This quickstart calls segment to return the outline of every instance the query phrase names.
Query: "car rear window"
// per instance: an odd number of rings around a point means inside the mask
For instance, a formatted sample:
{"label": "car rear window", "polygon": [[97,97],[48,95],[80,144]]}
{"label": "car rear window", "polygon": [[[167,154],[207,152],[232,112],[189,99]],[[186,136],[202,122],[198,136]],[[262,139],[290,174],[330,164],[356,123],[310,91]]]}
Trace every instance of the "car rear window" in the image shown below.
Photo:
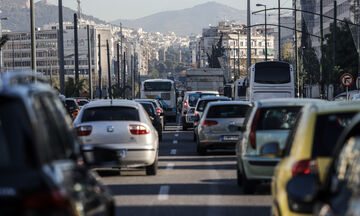
{"label": "car rear window", "polygon": [[197,105],[196,104],[200,97],[200,94],[196,94],[198,93],[194,94],[189,94],[189,100],[188,98],[189,105],[193,107]]}
{"label": "car rear window", "polygon": [[85,110],[84,111],[82,118],[82,122],[101,121],[139,121],[139,113],[137,109],[136,108],[128,107],[123,107],[114,106],[110,107],[99,107],[89,108]]}
{"label": "car rear window", "polygon": [[245,116],[247,112],[250,107],[249,105],[221,105],[217,106],[211,106],[207,114],[207,118],[245,118]]}
{"label": "car rear window", "polygon": [[10,99],[0,98],[0,164],[0,168],[23,167],[30,167],[35,164],[35,155],[33,151],[33,142],[31,130],[31,126],[28,118],[26,114],[27,113],[21,101]]}
{"label": "car rear window", "polygon": [[87,104],[89,102],[87,101],[77,101],[77,102],[79,106],[83,106]]}
{"label": "car rear window", "polygon": [[66,106],[71,107],[75,107],[79,104],[76,104],[76,102],[72,100],[66,100],[65,104],[66,102]]}
{"label": "car rear window", "polygon": [[152,103],[141,103],[141,104],[144,108],[148,114],[150,116],[151,116],[155,115],[155,111],[153,106]]}
{"label": "car rear window", "polygon": [[298,106],[294,107],[279,107],[265,108],[261,108],[260,111],[259,117],[257,123],[257,130],[287,130],[292,129],[296,121],[298,115],[302,107],[301,106]]}
{"label": "car rear window", "polygon": [[224,99],[215,99],[213,100],[203,100],[199,101],[199,103],[196,109],[198,111],[203,112],[205,110],[206,106],[209,102],[222,101],[227,101]]}
{"label": "car rear window", "polygon": [[356,113],[354,112],[348,112],[350,113],[329,114],[323,115],[319,115],[316,120],[314,136],[312,153],[312,157],[327,157],[331,156],[333,152],[338,139],[343,130],[351,121],[353,117]]}

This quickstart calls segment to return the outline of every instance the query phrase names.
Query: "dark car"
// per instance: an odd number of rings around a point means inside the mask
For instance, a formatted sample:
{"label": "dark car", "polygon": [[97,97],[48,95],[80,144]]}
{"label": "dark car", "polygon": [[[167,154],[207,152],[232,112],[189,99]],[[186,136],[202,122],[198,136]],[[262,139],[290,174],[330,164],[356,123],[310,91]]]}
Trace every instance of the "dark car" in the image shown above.
{"label": "dark car", "polygon": [[72,118],[73,119],[75,119],[78,114],[80,110],[80,108],[79,104],[78,104],[76,99],[70,98],[66,98],[65,103],[65,107],[68,113]]}
{"label": "dark car", "polygon": [[86,165],[81,165],[83,160],[79,151],[79,143],[72,127],[70,118],[66,116],[66,112],[58,96],[46,84],[28,82],[24,80],[34,80],[34,75],[27,73],[13,72],[4,76],[0,88],[0,170],[1,174],[0,183],[0,215],[4,216],[23,215],[67,215],[71,216],[80,215],[114,215],[113,199],[107,189],[97,181]]}
{"label": "dark car", "polygon": [[148,114],[153,124],[157,131],[159,136],[159,140],[162,141],[162,120],[159,115],[158,116],[156,110],[154,106],[151,102],[140,102],[140,103],[144,108]]}
{"label": "dark car", "polygon": [[162,130],[164,130],[164,108],[162,104],[162,102],[161,104],[158,100],[152,99],[136,99],[135,101],[140,103],[143,102],[149,102],[153,104],[156,110],[156,114],[160,117],[162,126]]}
{"label": "dark car", "polygon": [[289,206],[295,210],[299,209],[300,210],[307,209],[311,213],[322,216],[341,215],[360,215],[360,195],[359,191],[360,185],[360,113],[352,119],[352,122],[343,132],[338,141],[332,157],[333,159],[327,173],[323,184],[319,184],[317,173],[313,173],[311,169],[309,174],[296,177],[288,183],[287,188],[289,195]]}

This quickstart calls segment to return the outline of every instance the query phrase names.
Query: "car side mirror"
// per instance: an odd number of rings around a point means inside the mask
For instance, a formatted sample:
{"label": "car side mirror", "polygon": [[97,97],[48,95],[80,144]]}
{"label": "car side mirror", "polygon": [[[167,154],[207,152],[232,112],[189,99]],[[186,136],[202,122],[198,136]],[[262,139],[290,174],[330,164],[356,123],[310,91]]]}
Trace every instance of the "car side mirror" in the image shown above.
{"label": "car side mirror", "polygon": [[92,167],[103,166],[108,166],[110,167],[119,166],[119,160],[118,151],[113,149],[106,148],[100,147],[94,147],[91,152],[85,151],[82,152],[85,164],[88,166]]}
{"label": "car side mirror", "polygon": [[286,186],[286,190],[288,195],[288,201],[290,210],[297,213],[303,213],[307,214],[312,213],[316,198],[318,194],[319,188],[318,183],[318,179],[316,175],[313,175],[300,175],[293,178],[288,182]]}
{"label": "car side mirror", "polygon": [[260,150],[260,154],[263,156],[272,157],[276,157],[281,155],[280,145],[279,142],[269,142],[262,146]]}

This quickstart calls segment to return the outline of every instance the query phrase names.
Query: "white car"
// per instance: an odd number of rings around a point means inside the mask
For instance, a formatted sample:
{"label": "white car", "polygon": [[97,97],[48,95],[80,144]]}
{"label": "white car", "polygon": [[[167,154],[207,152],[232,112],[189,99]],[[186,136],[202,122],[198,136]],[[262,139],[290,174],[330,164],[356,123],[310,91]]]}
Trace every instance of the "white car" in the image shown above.
{"label": "white car", "polygon": [[77,133],[83,144],[82,149],[85,153],[85,160],[93,160],[93,152],[95,147],[104,147],[117,150],[117,155],[119,159],[119,168],[128,167],[146,167],[146,175],[155,175],[157,171],[158,161],[158,155],[159,143],[158,134],[144,108],[138,103],[134,101],[124,100],[101,100],[97,101],[93,101],[85,105],[75,120],[73,125],[77,128]]}

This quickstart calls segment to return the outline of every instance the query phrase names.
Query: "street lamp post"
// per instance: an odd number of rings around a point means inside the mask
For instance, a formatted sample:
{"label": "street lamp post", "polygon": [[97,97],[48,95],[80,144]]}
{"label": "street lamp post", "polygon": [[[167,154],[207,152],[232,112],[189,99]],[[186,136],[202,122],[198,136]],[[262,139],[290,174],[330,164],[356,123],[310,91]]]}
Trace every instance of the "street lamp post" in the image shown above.
{"label": "street lamp post", "polygon": [[31,67],[34,73],[35,71],[35,74],[37,69],[36,60],[36,44],[35,27],[35,19],[34,4],[34,0],[30,0],[30,16],[31,34]]}
{"label": "street lamp post", "polygon": [[[8,18],[6,17],[2,18],[0,18],[0,39],[2,36],[2,21],[4,20],[8,20]],[[2,49],[0,49],[0,74],[2,70],[3,59],[2,56]]]}
{"label": "street lamp post", "polygon": [[267,52],[268,54],[267,49],[267,14],[266,5],[262,4],[257,4],[255,5],[259,7],[262,6],[265,8],[265,61],[267,61]]}

